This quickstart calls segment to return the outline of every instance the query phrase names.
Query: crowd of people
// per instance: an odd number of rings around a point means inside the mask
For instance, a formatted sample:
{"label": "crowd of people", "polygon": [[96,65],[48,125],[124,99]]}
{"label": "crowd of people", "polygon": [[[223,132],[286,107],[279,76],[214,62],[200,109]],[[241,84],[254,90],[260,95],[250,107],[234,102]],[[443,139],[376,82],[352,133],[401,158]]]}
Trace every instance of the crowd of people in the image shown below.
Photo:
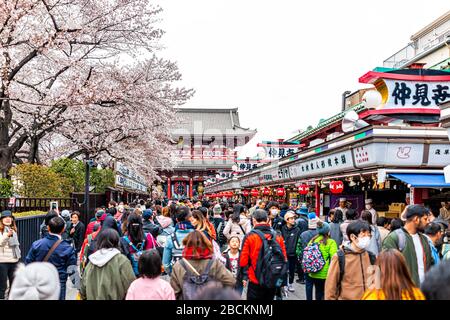
{"label": "crowd of people", "polygon": [[78,291],[77,299],[96,300],[179,300],[213,299],[282,300],[295,291],[294,282],[304,284],[306,300],[405,300],[450,299],[450,251],[448,222],[449,216],[444,214],[435,215],[423,205],[408,205],[400,218],[390,220],[384,217],[378,217],[369,198],[365,210],[358,212],[345,206],[345,199],[325,217],[321,217],[304,203],[294,208],[285,203],[259,200],[251,204],[232,201],[181,199],[147,201],[141,200],[129,204],[110,201],[106,207],[97,208],[91,221],[80,222],[80,212],[50,210],[41,225],[41,239],[36,240],[23,258],[21,254],[14,215],[8,209],[2,212],[0,218],[0,298],[5,300],[7,288],[9,299],[65,299],[68,278]]}

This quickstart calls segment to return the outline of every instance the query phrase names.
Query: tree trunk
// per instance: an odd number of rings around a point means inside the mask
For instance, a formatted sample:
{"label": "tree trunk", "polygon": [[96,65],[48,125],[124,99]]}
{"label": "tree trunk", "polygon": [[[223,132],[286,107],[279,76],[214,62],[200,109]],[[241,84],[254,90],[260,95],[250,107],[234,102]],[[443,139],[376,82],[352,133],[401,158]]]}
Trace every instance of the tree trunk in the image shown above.
{"label": "tree trunk", "polygon": [[39,138],[35,136],[31,138],[30,145],[29,153],[28,158],[28,162],[32,164],[36,164],[34,163],[40,164],[39,157]]}
{"label": "tree trunk", "polygon": [[10,177],[9,171],[12,167],[12,162],[13,156],[11,148],[7,146],[1,146],[0,149],[0,169],[1,177],[9,179]]}

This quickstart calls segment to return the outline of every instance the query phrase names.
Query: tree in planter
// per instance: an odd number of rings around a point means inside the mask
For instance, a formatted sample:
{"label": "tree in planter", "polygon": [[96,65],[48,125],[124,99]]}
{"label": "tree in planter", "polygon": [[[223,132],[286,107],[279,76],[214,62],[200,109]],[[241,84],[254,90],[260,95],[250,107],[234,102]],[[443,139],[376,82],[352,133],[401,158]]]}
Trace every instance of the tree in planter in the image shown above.
{"label": "tree in planter", "polygon": [[11,181],[5,178],[0,178],[0,197],[7,198],[12,196],[13,186],[13,185]]}
{"label": "tree in planter", "polygon": [[33,164],[22,164],[14,167],[10,170],[10,175],[14,177],[15,182],[13,188],[14,192],[18,194],[22,197],[36,198],[57,197],[69,197],[69,183],[66,178],[56,173],[49,168],[41,165]]}

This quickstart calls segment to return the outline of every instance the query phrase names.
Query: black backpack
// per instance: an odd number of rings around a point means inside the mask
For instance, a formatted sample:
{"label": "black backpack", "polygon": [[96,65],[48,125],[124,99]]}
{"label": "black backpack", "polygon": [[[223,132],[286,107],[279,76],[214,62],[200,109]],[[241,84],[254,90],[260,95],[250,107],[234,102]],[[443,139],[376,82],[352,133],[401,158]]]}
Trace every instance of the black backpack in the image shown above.
{"label": "black backpack", "polygon": [[260,286],[267,288],[276,288],[281,287],[283,278],[287,272],[287,262],[280,245],[276,240],[276,233],[272,230],[271,232],[272,236],[270,240],[267,240],[263,233],[256,229],[251,230],[261,238],[263,244],[259,255],[255,273],[257,277]]}
{"label": "black backpack", "polygon": [[218,226],[216,230],[217,235],[217,239],[220,246],[222,246],[226,244],[227,243],[227,239],[223,233],[223,231],[225,228],[226,221],[221,221]]}

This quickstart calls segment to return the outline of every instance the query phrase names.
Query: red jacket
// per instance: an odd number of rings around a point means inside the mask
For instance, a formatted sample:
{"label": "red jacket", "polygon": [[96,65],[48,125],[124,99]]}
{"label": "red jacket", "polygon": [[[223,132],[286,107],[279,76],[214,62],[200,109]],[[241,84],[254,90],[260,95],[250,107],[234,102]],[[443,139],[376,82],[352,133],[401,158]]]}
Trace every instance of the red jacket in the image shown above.
{"label": "red jacket", "polygon": [[[248,267],[248,275],[249,281],[255,284],[259,284],[255,273],[258,260],[262,246],[262,240],[259,235],[251,232],[244,238],[240,258],[240,267],[244,268]],[[266,239],[271,239],[271,235],[268,230],[274,231],[268,224],[263,224],[261,225],[257,225],[255,229],[259,230],[265,234]],[[282,236],[277,234],[276,239],[280,246],[282,250],[284,256],[287,262],[287,256],[284,241]]]}
{"label": "red jacket", "polygon": [[84,238],[86,239],[88,235],[92,234],[94,232],[94,228],[96,224],[100,225],[100,221],[96,220],[91,222],[90,222],[87,227],[86,230],[85,236]]}

